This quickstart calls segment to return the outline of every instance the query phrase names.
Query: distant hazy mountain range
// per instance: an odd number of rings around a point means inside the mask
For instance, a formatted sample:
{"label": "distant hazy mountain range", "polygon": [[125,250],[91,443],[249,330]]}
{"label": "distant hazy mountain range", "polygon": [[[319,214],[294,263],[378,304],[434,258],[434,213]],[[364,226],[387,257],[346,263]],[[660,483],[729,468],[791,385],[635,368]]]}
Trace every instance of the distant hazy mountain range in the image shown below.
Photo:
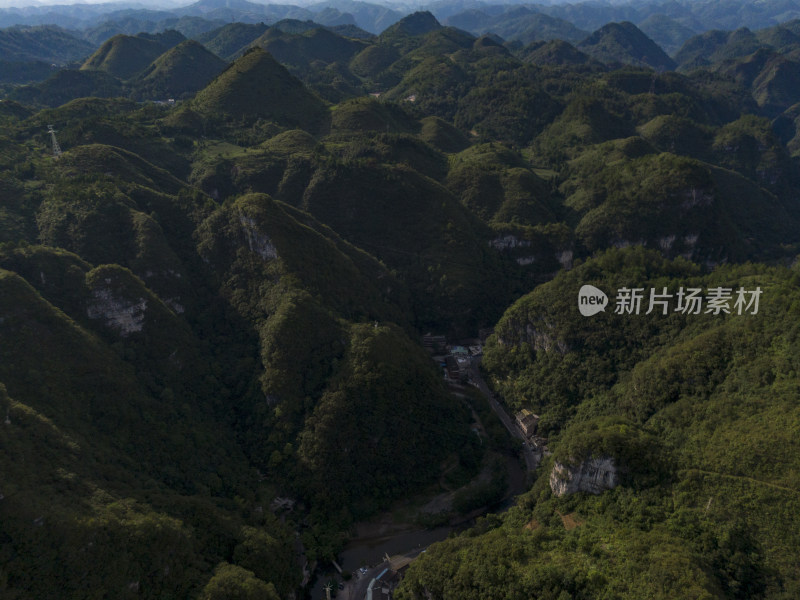
{"label": "distant hazy mountain range", "polygon": [[[478,34],[491,30],[505,39],[519,39],[526,43],[536,40],[558,38],[576,42],[608,22],[630,21],[638,26],[669,52],[673,52],[691,35],[712,29],[763,28],[800,17],[800,0],[771,0],[755,3],[744,0],[689,0],[617,3],[601,2],[553,3],[494,3],[477,0],[441,0],[431,3],[378,3],[353,0],[336,0],[307,4],[267,4],[245,0],[201,0],[192,4],[177,6],[169,2],[149,5],[145,3],[114,3],[51,5],[0,8],[0,27],[49,24],[86,32],[85,37],[98,44],[115,34],[179,27],[185,35],[188,27],[210,30],[222,22],[269,23],[288,18],[313,21],[325,25],[351,24],[376,34],[418,8],[426,8],[442,22]],[[212,22],[206,26],[197,19]]]}
{"label": "distant hazy mountain range", "polygon": [[[407,5],[338,0],[309,4],[265,4],[242,0],[200,0],[190,5],[156,8],[122,3],[55,5],[0,9],[0,48],[0,83],[13,85],[42,81],[51,75],[53,69],[68,67],[103,71],[126,82],[169,48],[189,38],[226,61],[235,59],[250,46],[262,46],[282,63],[298,70],[309,63],[310,56],[329,64],[351,58],[352,49],[361,47],[353,40],[369,40],[391,28],[413,10]],[[769,0],[755,4],[740,0],[715,0],[629,3],[623,4],[584,2],[573,4],[495,4],[470,0],[441,0],[428,6],[426,23],[476,37],[488,35],[485,42],[504,46],[526,60],[541,60],[549,64],[591,60],[608,65],[626,64],[664,71],[716,67],[735,75],[741,67],[722,62],[743,59],[758,50],[781,53],[779,59],[763,53],[751,67],[756,73],[747,81],[768,91],[759,105],[770,106],[779,88],[777,110],[787,104],[786,89],[794,90],[794,51],[800,47],[800,0]],[[202,54],[197,77],[178,76],[178,86],[156,83],[165,73],[184,72],[199,50],[197,46],[187,46],[154,71],[147,88],[179,96],[197,90],[222,67]],[[372,52],[358,60],[353,73],[340,72],[339,85],[351,91],[360,85],[358,71],[371,68],[367,63],[389,60]],[[90,88],[116,94],[116,86],[103,79],[98,89],[97,74],[71,75]],[[129,52],[119,52],[121,43],[141,46],[136,65]],[[299,35],[321,27],[335,35],[314,34],[289,42],[287,36]],[[165,47],[146,36],[177,35],[173,43]],[[116,72],[119,59],[131,72]],[[761,72],[772,67],[771,76],[757,79]],[[540,46],[558,39],[568,45]],[[332,101],[340,98],[338,92],[327,98]],[[135,41],[118,36],[139,36]],[[108,40],[116,43],[101,49]]]}

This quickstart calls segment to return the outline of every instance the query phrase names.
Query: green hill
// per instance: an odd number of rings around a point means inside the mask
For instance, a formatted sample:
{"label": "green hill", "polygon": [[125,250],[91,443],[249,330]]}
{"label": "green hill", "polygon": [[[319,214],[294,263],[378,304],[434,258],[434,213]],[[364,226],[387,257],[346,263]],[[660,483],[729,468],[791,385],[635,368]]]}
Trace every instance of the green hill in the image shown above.
{"label": "green hill", "polygon": [[328,26],[327,29],[341,36],[354,39],[359,39],[367,41],[374,40],[377,36],[353,24],[342,24],[338,25]]}
{"label": "green hill", "polygon": [[7,61],[23,62],[40,61],[62,65],[66,65],[83,59],[94,51],[96,47],[87,41],[77,38],[61,28],[53,26],[39,26],[33,27],[17,26],[0,30],[0,56]]}
{"label": "green hill", "polygon": [[776,59],[768,62],[753,82],[753,96],[758,104],[766,114],[774,115],[783,111],[794,104],[800,89],[800,78],[798,71],[800,64],[799,60]]}
{"label": "green hill", "polygon": [[415,47],[419,44],[419,37],[442,28],[442,26],[430,12],[426,11],[418,11],[407,16],[401,19],[383,31],[378,38],[379,42],[394,46],[401,49],[404,53],[409,50]]}
{"label": "green hill", "polygon": [[[261,194],[247,195],[221,206],[140,157],[117,148],[97,145],[69,147],[59,161],[47,161],[39,167],[54,185],[40,194],[20,196],[13,209],[24,219],[33,218],[27,209],[36,205],[37,234],[49,247],[4,245],[0,250],[1,326],[24,360],[36,350],[43,375],[31,381],[5,358],[0,373],[13,401],[0,394],[14,427],[44,427],[42,435],[32,434],[4,441],[3,480],[3,551],[14,552],[7,565],[16,575],[2,582],[4,592],[14,595],[19,587],[56,598],[97,586],[78,549],[92,539],[100,552],[115,553],[95,574],[110,589],[146,580],[148,593],[195,597],[232,564],[287,595],[298,583],[287,531],[266,509],[279,488],[314,501],[316,514],[303,534],[308,557],[333,557],[352,518],[361,518],[430,482],[439,474],[441,460],[474,438],[462,407],[449,396],[424,351],[408,338],[411,316],[407,287],[386,267],[309,215]],[[94,117],[96,100],[79,101],[51,112],[58,122]],[[309,146],[307,133],[284,133],[265,147],[271,152]],[[10,462],[31,455],[36,444],[43,467],[25,475]],[[117,122],[132,118],[129,103],[112,102],[106,112]],[[41,534],[58,541],[51,553],[29,553]],[[358,434],[360,422],[385,431],[378,439]],[[442,442],[433,452],[423,444],[426,433],[435,433]],[[69,450],[55,460],[46,448],[64,443]],[[342,450],[360,457],[357,462],[331,461]],[[56,369],[57,358],[72,344],[78,349]],[[152,560],[171,568],[152,576]],[[30,499],[35,490],[49,490],[47,500]],[[141,556],[150,542],[163,550]],[[73,456],[77,453],[94,465],[88,469]],[[25,530],[24,522],[38,520],[42,525]],[[269,474],[266,482],[255,473],[255,466]],[[66,485],[54,473],[69,475]],[[209,436],[209,427],[225,430]],[[142,542],[123,541],[127,534]]]}
{"label": "green hill", "polygon": [[[609,251],[565,273],[518,301],[499,323],[483,358],[487,378],[512,409],[527,408],[540,415],[539,428],[554,456],[542,458],[533,487],[506,515],[486,518],[468,532],[433,546],[411,566],[396,596],[401,599],[422,598],[427,592],[438,598],[495,598],[511,587],[522,597],[596,597],[612,594],[634,598],[673,597],[718,598],[754,597],[779,598],[795,596],[800,585],[793,561],[798,529],[796,520],[798,458],[793,433],[799,415],[790,384],[797,333],[793,304],[797,297],[796,272],[757,265],[721,267],[707,273],[687,261],[665,262],[654,253],[630,249]],[[613,313],[614,294],[622,287],[665,288],[672,293],[688,285],[702,289],[720,286],[762,291],[758,314],[644,314],[634,315]],[[574,465],[589,458],[610,457],[618,470],[618,486],[598,494],[583,492],[558,497],[551,491],[555,461]],[[590,318],[579,315],[576,304],[579,287],[590,282],[613,295],[607,311]],[[765,380],[753,374],[767,368],[774,374]],[[666,568],[676,577],[660,578]],[[481,569],[480,564],[496,565],[496,569]]]}
{"label": "green hill", "polygon": [[369,99],[356,99],[336,106],[332,113],[332,119],[331,126],[332,130],[357,131],[370,131],[400,133],[412,133],[418,131],[420,126],[418,122],[406,113],[398,106],[368,98]]}
{"label": "green hill", "polygon": [[524,60],[533,64],[540,65],[573,65],[588,64],[594,61],[586,53],[582,52],[567,42],[562,40],[555,40],[548,42],[534,42],[523,49],[520,53]]}
{"label": "green hill", "polygon": [[733,59],[749,55],[766,45],[758,40],[757,36],[746,27],[732,32],[716,30],[701,33],[687,40],[675,55],[675,60],[682,70],[712,65],[727,59]]}
{"label": "green hill", "polygon": [[81,65],[81,70],[96,70],[103,71],[122,80],[130,79],[145,69],[151,62],[168,49],[159,42],[139,37],[124,35],[120,34],[109,39]]}
{"label": "green hill", "polygon": [[42,81],[51,76],[56,69],[51,64],[40,61],[30,62],[24,62],[0,60],[0,83],[9,84],[27,84]]}
{"label": "green hill", "polygon": [[766,48],[762,48],[748,56],[738,59],[727,60],[714,66],[715,71],[734,80],[750,92],[753,98],[764,114],[773,117],[787,109],[795,103],[800,84],[797,72],[799,59],[791,54],[785,55]]}
{"label": "green hill", "polygon": [[556,213],[561,212],[551,197],[549,187],[527,167],[520,157],[502,146],[493,144],[484,144],[473,146],[453,156],[447,179],[447,185],[473,213],[479,216],[488,223],[514,223],[531,226],[557,221]]}
{"label": "green hill", "polygon": [[350,59],[370,45],[366,41],[347,38],[309,22],[308,25],[313,27],[299,33],[288,33],[275,27],[269,29],[261,36],[252,42],[252,46],[264,48],[279,62],[315,92],[328,101],[335,102],[363,94],[362,81],[349,70],[348,65]]}
{"label": "green hill", "polygon": [[381,34],[382,38],[400,35],[415,36],[422,35],[441,28],[442,26],[430,12],[426,11],[419,11],[405,17],[386,29]]}
{"label": "green hill", "polygon": [[[211,18],[249,11],[255,20],[298,16],[267,26],[221,28],[203,40],[230,49],[255,32],[273,53],[254,47],[225,68],[209,49],[169,31],[109,43],[103,62],[125,65],[137,43],[172,45],[124,82],[102,70],[61,71],[41,84],[10,89],[0,113],[0,598],[301,598],[302,563],[322,580],[332,558],[353,569],[342,550],[361,522],[375,517],[407,527],[446,521],[505,487],[495,452],[504,449],[514,489],[525,489],[501,515],[490,514],[415,559],[395,595],[398,599],[675,598],[786,600],[798,596],[796,503],[800,482],[796,437],[800,227],[800,104],[796,103],[798,22],[753,32],[758,49],[685,74],[645,65],[651,42],[624,23],[606,26],[591,47],[637,64],[605,63],[562,40],[524,44],[439,24],[430,13],[416,13],[374,39],[351,39],[319,27],[305,9],[206,0],[188,10]],[[484,379],[511,415],[524,407],[540,416],[536,448],[500,438],[488,406],[466,386],[453,395],[418,339],[427,331],[466,341],[494,326],[481,359]],[[681,289],[731,290],[729,313],[650,310],[651,289],[677,303]],[[536,6],[561,17],[583,13],[582,27],[606,14],[639,23],[652,6]],[[589,282],[611,296],[606,310],[588,318],[575,311],[578,289]],[[463,19],[504,18],[522,32],[533,8],[481,6]],[[325,22],[360,22],[357,14],[395,14],[349,0],[322,13]],[[615,313],[622,287],[643,289],[640,315]],[[763,293],[758,314],[739,315],[732,299],[758,285]],[[674,3],[658,7],[665,29],[696,23]],[[525,475],[517,470],[518,451],[541,454],[538,468]],[[112,28],[146,25],[146,12],[121,17]],[[54,125],[63,153],[54,158],[47,126]],[[184,94],[177,106],[137,100]],[[437,6],[443,19],[466,6]],[[704,10],[723,14],[729,7],[706,2]],[[452,498],[453,511],[427,512]],[[741,30],[741,49],[753,40]]]}
{"label": "green hill", "polygon": [[17,88],[10,93],[8,98],[34,106],[43,106],[56,107],[74,99],[88,97],[113,97],[123,95],[123,86],[121,81],[115,77],[102,71],[78,70],[65,70],[55,72],[52,76],[40,83]]}
{"label": "green hill", "polygon": [[349,65],[353,73],[362,77],[371,78],[376,78],[392,64],[400,58],[400,53],[394,48],[390,46],[377,44],[373,45],[369,45],[356,55],[352,59]]}
{"label": "green hill", "polygon": [[131,83],[133,97],[144,99],[156,99],[181,98],[190,95],[204,87],[226,67],[226,63],[197,42],[190,40],[178,45],[161,55]]}
{"label": "green hill", "polygon": [[422,127],[420,133],[422,139],[443,152],[459,152],[469,146],[469,142],[465,135],[450,124],[437,117],[427,117],[421,120]]}
{"label": "green hill", "polygon": [[255,46],[259,46],[265,49],[280,63],[290,67],[309,69],[312,62],[319,61],[326,63],[340,62],[346,64],[353,56],[361,51],[368,45],[364,42],[345,38],[322,28],[316,28],[300,34],[290,34],[274,29],[270,29],[251,43]]}
{"label": "green hill", "polygon": [[593,33],[579,44],[578,49],[606,63],[617,63],[649,67],[659,71],[675,69],[676,64],[661,48],[632,23],[626,21],[619,23],[609,23]]}
{"label": "green hill", "polygon": [[[187,159],[177,148],[173,140],[166,139],[156,130],[134,122],[136,113],[141,107],[133,101],[119,98],[110,99],[91,97],[73,100],[54,109],[44,110],[36,114],[25,123],[26,135],[46,140],[47,125],[57,123],[58,139],[64,151],[79,146],[97,144],[121,148],[135,154],[145,155],[164,169],[177,176],[184,176],[188,168]],[[100,151],[95,153],[87,152],[83,148],[80,152],[82,157],[95,156],[113,156]]]}
{"label": "green hill", "polygon": [[[439,322],[485,322],[496,308],[497,300],[490,300],[489,288],[502,293],[506,286],[497,257],[492,255],[485,240],[490,234],[445,188],[405,165],[378,165],[367,162],[361,165],[343,163],[334,168],[322,166],[315,172],[302,198],[302,208],[330,226],[348,240],[372,253],[407,278],[415,303],[415,314],[421,327],[430,327]],[[378,188],[386,190],[379,198],[370,191]],[[448,280],[460,282],[451,288],[443,283]]]}
{"label": "green hill", "polygon": [[663,14],[653,14],[637,25],[644,33],[661,47],[665,52],[671,56],[682,47],[685,42],[696,34],[696,31],[688,27],[675,19]]}
{"label": "green hill", "polygon": [[328,112],[325,105],[262,48],[254,48],[233,63],[207,86],[198,93],[193,101],[193,107],[199,112],[213,118],[219,117],[224,121],[232,120],[250,122],[263,118],[280,124],[315,131],[325,127],[328,119]]}
{"label": "green hill", "polygon": [[498,15],[488,15],[477,11],[473,13],[468,11],[451,16],[446,20],[446,24],[478,34],[491,32],[509,41],[519,41],[526,45],[536,41],[563,40],[574,43],[581,42],[589,33],[579,29],[569,22],[526,7],[514,6]]}
{"label": "green hill", "polygon": [[143,32],[137,33],[136,37],[156,42],[168,49],[172,48],[188,40],[185,35],[179,31],[174,29],[167,29],[157,33],[151,33]]}
{"label": "green hill", "polygon": [[239,23],[231,23],[224,26],[202,34],[195,39],[216,55],[226,60],[233,60],[239,52],[248,46],[268,29],[268,26],[262,23],[257,24]]}
{"label": "green hill", "polygon": [[763,29],[756,31],[756,35],[761,42],[783,52],[790,51],[797,48],[800,43],[800,31],[798,31],[798,21],[794,20],[777,26]]}

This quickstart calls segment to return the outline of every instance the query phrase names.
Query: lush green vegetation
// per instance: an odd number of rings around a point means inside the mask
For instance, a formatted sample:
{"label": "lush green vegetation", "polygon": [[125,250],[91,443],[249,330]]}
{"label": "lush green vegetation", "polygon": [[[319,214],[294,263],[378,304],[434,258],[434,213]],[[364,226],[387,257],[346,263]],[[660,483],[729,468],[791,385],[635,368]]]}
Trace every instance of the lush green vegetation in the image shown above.
{"label": "lush green vegetation", "polygon": [[131,84],[134,89],[133,97],[141,99],[179,99],[192,95],[205,86],[226,67],[226,63],[195,41],[185,41],[157,57]]}
{"label": "lush green vegetation", "polygon": [[[298,591],[302,561],[335,559],[354,523],[420,494],[448,496],[445,510],[417,515],[433,525],[494,503],[507,492],[507,455],[518,450],[486,404],[470,392],[455,398],[417,340],[427,331],[465,338],[494,325],[483,360],[486,379],[510,409],[533,409],[548,447],[530,490],[502,517],[489,516],[466,533],[433,547],[410,569],[399,598],[792,598],[798,595],[797,325],[800,189],[792,27],[739,34],[758,43],[755,53],[704,52],[705,70],[667,74],[641,65],[669,66],[641,31],[628,23],[602,29],[579,49],[563,41],[516,44],[442,25],[428,12],[401,19],[378,37],[299,20],[218,28],[194,42],[175,32],[112,37],[80,70],[59,71],[46,81],[16,88],[0,104],[0,592],[8,598],[95,596],[166,598],[285,598]],[[759,314],[613,314],[613,292],[623,287],[661,288],[762,288]],[[591,458],[614,459],[620,485],[600,495],[553,496],[548,483],[555,462],[576,468]],[[499,12],[497,21],[529,38],[567,29],[563,22],[521,9]],[[612,306],[589,320],[576,312],[576,292],[586,282],[612,293]],[[52,158],[49,125],[54,125],[64,155]],[[174,107],[139,101],[183,97]]]}
{"label": "lush green vegetation", "polygon": [[245,125],[262,119],[314,131],[321,129],[326,125],[327,111],[322,101],[309,91],[282,66],[267,53],[259,48],[254,48],[231,65],[193,99],[193,108],[213,119],[220,118],[224,121],[232,121]]}
{"label": "lush green vegetation", "polygon": [[59,27],[49,26],[22,27],[21,26],[0,30],[0,52],[5,60],[11,61],[26,62],[40,61],[65,65],[84,59],[94,48],[92,44],[84,40],[79,39]]}
{"label": "lush green vegetation", "polygon": [[632,23],[626,20],[620,23],[609,23],[593,33],[579,44],[578,48],[604,62],[627,64],[650,67],[656,70],[673,70],[676,63],[654,42]]}
{"label": "lush green vegetation", "polygon": [[106,72],[120,79],[129,79],[136,75],[167,49],[163,44],[145,37],[118,35],[109,39],[94,53],[85,61],[81,68],[85,70],[98,70]]}
{"label": "lush green vegetation", "polygon": [[[426,589],[436,598],[502,597],[763,598],[792,598],[800,585],[792,561],[797,541],[798,455],[794,432],[798,418],[796,366],[798,275],[786,269],[750,265],[718,268],[707,274],[685,261],[666,262],[654,253],[612,250],[563,274],[517,302],[501,320],[483,362],[489,376],[510,405],[530,407],[543,416],[540,424],[555,454],[544,462],[533,488],[503,518],[489,517],[465,534],[435,546],[410,568],[399,598],[420,598]],[[577,312],[575,302],[579,286],[588,281],[610,292],[624,285],[666,288],[728,286],[763,289],[758,315],[615,315],[610,309],[588,320]],[[599,496],[583,493],[556,499],[547,484],[553,460],[576,463],[589,456],[612,456],[622,470],[620,486]]]}

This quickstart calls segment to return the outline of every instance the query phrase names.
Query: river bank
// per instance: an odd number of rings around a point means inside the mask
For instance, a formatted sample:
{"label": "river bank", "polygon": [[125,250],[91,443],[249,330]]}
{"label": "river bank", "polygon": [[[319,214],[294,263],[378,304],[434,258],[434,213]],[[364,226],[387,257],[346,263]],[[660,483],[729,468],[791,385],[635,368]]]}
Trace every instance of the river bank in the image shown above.
{"label": "river bank", "polygon": [[[422,528],[412,514],[405,510],[385,512],[373,519],[358,523],[354,527],[354,535],[339,555],[338,563],[342,571],[353,574],[353,579],[347,584],[340,597],[349,600],[363,600],[361,593],[367,583],[362,580],[384,563],[386,556],[419,554],[431,544],[446,539],[451,533],[465,530],[472,526],[476,519],[487,514],[504,512],[514,505],[516,497],[527,490],[532,463],[527,453],[529,449],[523,445],[521,457],[509,452],[505,456],[508,486],[503,499],[489,506],[483,506],[463,515],[455,515],[445,524],[431,528]],[[513,422],[494,398],[481,378],[476,360],[472,367],[472,379],[510,436],[515,439],[521,435],[514,427]],[[339,581],[343,578],[331,568],[316,573],[316,581],[310,592],[310,600],[321,600],[326,598],[324,587],[331,579]],[[428,507],[454,495],[452,491],[448,494],[439,494],[433,499],[425,503]],[[463,398],[464,387],[459,386],[453,393]],[[479,427],[483,433],[484,428],[476,414]],[[400,502],[404,506],[410,502]]]}

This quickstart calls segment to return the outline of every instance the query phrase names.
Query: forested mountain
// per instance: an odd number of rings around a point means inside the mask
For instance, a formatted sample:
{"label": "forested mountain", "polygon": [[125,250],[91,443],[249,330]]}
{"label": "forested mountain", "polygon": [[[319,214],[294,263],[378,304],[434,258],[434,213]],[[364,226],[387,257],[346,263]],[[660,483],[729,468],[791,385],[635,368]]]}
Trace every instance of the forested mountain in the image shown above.
{"label": "forested mountain", "polygon": [[[492,34],[475,35],[425,10],[399,18],[375,36],[361,35],[333,2],[307,9],[328,13],[326,28],[274,4],[283,21],[224,25],[192,41],[176,30],[112,36],[76,69],[59,70],[41,83],[9,87],[0,111],[0,597],[288,598],[301,596],[304,576],[337,558],[357,522],[400,507],[421,524],[463,518],[488,501],[451,502],[453,510],[427,511],[429,497],[495,484],[487,466],[514,443],[481,430],[488,407],[465,387],[454,396],[419,340],[428,331],[466,339],[492,327],[481,363],[485,380],[509,412],[528,409],[538,414],[538,443],[549,448],[514,507],[430,548],[407,572],[396,598],[793,598],[798,596],[797,314],[800,243],[800,101],[796,89],[796,24],[691,38],[676,56],[689,56],[680,71],[620,6],[619,21],[591,27],[583,38],[507,42]],[[238,10],[259,17],[267,7],[244,2],[193,4],[192,14],[229,20]],[[687,289],[728,296],[727,310],[675,310]],[[578,310],[578,290],[588,283],[611,296],[607,310],[586,318]],[[643,291],[641,312],[617,310],[623,289]],[[650,24],[664,31],[681,22],[672,3]],[[647,310],[652,290],[668,299],[669,311]],[[377,20],[390,16],[356,2],[346,5]],[[734,303],[758,288],[759,305]],[[506,9],[469,5],[497,19]],[[51,125],[62,152],[52,149]]]}
{"label": "forested mountain", "polygon": [[107,73],[122,80],[129,79],[136,75],[154,60],[169,48],[157,41],[137,36],[118,35],[108,40],[80,66],[84,70],[99,70]]}
{"label": "forested mountain", "polygon": [[153,61],[145,70],[141,71],[131,85],[135,88],[132,96],[144,99],[161,98],[159,99],[181,98],[194,93],[203,88],[227,67],[227,63],[193,40],[187,40],[168,50]]}
{"label": "forested mountain", "polygon": [[626,64],[649,67],[661,71],[674,69],[675,63],[664,52],[661,48],[632,23],[626,21],[619,23],[609,23],[589,36],[578,45],[579,49],[604,62]]}
{"label": "forested mountain", "polygon": [[[750,265],[721,267],[705,273],[687,261],[664,261],[656,252],[629,249],[604,252],[519,300],[500,320],[484,361],[487,373],[512,407],[529,406],[541,414],[540,427],[554,453],[538,467],[539,474],[530,491],[505,516],[490,516],[468,532],[432,547],[411,567],[396,598],[587,598],[610,596],[641,598],[793,598],[799,586],[793,548],[797,547],[798,449],[793,433],[799,419],[795,357],[798,283],[797,270]],[[600,314],[588,320],[577,312],[577,290],[588,281],[608,291],[630,286],[677,291],[683,286],[706,288],[720,286],[763,290],[758,315],[663,314]],[[618,469],[619,485],[598,495],[586,492],[557,496],[559,466],[602,458]]]}
{"label": "forested mountain", "polygon": [[244,48],[248,47],[250,43],[261,35],[267,30],[267,26],[262,23],[256,24],[232,23],[202,34],[196,39],[209,50],[218,56],[225,59],[232,58]]}
{"label": "forested mountain", "polygon": [[16,27],[0,30],[0,57],[5,61],[27,62],[34,61],[41,61],[63,65],[83,59],[93,48],[92,44],[79,39],[67,32],[57,27],[49,26],[41,27]]}

